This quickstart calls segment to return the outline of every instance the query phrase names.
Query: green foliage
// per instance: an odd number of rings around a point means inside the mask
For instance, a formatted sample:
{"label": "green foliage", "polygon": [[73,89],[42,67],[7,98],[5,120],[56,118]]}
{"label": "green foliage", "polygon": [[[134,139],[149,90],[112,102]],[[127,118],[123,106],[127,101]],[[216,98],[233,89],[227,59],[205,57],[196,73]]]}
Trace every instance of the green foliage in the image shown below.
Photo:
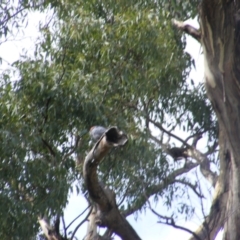
{"label": "green foliage", "polygon": [[[61,212],[67,203],[67,196],[72,182],[80,176],[75,170],[74,155],[69,155],[74,146],[75,135],[84,132],[95,124],[107,126],[114,125],[127,132],[130,138],[128,145],[122,149],[114,150],[100,166],[99,173],[103,182],[111,186],[117,194],[118,200],[125,199],[122,209],[127,212],[131,208],[143,210],[146,199],[144,193],[148,196],[154,195],[156,200],[164,196],[164,202],[170,206],[175,193],[179,190],[179,194],[183,195],[181,187],[173,184],[168,188],[159,188],[159,184],[173,171],[175,166],[170,165],[166,156],[161,150],[149,137],[149,118],[164,125],[169,129],[181,129],[187,131],[189,135],[202,131],[209,131],[209,138],[214,138],[216,133],[215,120],[212,115],[212,111],[201,85],[190,87],[187,81],[192,62],[189,56],[184,53],[185,42],[171,25],[171,17],[187,18],[196,15],[197,0],[190,3],[175,1],[66,1],[45,1],[40,6],[38,1],[22,1],[18,8],[13,7],[6,14],[12,17],[14,22],[19,20],[12,15],[21,8],[43,10],[48,7],[53,9],[57,16],[50,25],[46,25],[41,28],[42,37],[37,42],[34,57],[24,56],[13,64],[16,72],[6,72],[1,75],[0,100],[0,137],[1,141],[0,152],[0,174],[1,182],[0,201],[1,205],[0,216],[2,224],[0,228],[0,239],[7,239],[11,236],[28,239],[38,230],[37,215],[44,213],[51,215]],[[88,148],[89,137],[83,135],[80,152],[84,153]],[[183,204],[178,212],[189,214],[189,208]],[[7,21],[0,34],[10,34]],[[27,11],[18,16],[24,23]],[[8,2],[4,2],[2,9],[7,6]],[[20,27],[13,24],[14,29]]]}

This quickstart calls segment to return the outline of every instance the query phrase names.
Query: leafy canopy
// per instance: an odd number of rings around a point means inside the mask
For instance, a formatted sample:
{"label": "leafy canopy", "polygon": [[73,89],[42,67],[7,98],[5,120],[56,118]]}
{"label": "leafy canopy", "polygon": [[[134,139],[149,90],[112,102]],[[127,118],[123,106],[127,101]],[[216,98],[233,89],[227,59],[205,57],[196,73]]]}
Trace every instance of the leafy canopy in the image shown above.
{"label": "leafy canopy", "polygon": [[[26,15],[32,10],[45,11],[52,15],[52,20],[38,28],[42,35],[36,43],[34,55],[26,54],[13,64],[14,70],[7,70],[1,73],[0,136],[1,141],[0,152],[0,170],[1,186],[0,199],[1,239],[9,239],[9,234],[15,238],[27,239],[38,231],[37,216],[44,213],[51,216],[62,211],[67,203],[67,196],[75,179],[81,179],[81,172],[75,170],[75,154],[70,154],[75,145],[76,134],[81,136],[79,152],[84,155],[89,148],[89,137],[85,134],[92,125],[117,126],[128,134],[130,138],[126,148],[113,151],[102,164],[99,170],[103,181],[114,189],[118,199],[126,198],[120,209],[128,215],[147,206],[144,191],[147,196],[154,196],[157,201],[161,196],[163,201],[169,208],[173,199],[188,193],[177,184],[159,186],[175,168],[161,149],[150,137],[161,129],[154,128],[150,121],[159,122],[169,130],[181,129],[191,135],[200,131],[207,132],[210,141],[215,138],[216,131],[214,118],[201,84],[189,84],[188,75],[192,65],[192,60],[184,51],[186,42],[171,25],[171,18],[176,17],[184,19],[195,16],[197,1],[139,1],[21,1],[17,4],[11,1],[4,1],[0,8],[5,13],[0,31],[2,38],[10,36],[15,31],[21,29],[29,20]],[[182,204],[178,211],[188,213],[189,207]],[[81,182],[81,192],[86,191]]]}

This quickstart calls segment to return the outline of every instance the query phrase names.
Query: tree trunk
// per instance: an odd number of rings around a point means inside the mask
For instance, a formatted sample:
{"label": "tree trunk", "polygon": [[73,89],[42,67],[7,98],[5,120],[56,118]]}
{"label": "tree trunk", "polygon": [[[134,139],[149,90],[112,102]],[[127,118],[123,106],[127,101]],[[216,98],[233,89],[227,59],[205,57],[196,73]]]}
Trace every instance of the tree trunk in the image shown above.
{"label": "tree trunk", "polygon": [[209,229],[208,237],[198,234],[205,239],[213,239],[222,226],[224,229],[224,239],[240,240],[240,70],[240,12],[240,1],[222,0],[203,0],[200,9],[201,41],[203,47],[205,71],[205,77],[207,94],[212,104],[218,119],[219,125],[220,167],[220,174],[215,192],[214,201],[210,213],[209,218],[206,222]]}

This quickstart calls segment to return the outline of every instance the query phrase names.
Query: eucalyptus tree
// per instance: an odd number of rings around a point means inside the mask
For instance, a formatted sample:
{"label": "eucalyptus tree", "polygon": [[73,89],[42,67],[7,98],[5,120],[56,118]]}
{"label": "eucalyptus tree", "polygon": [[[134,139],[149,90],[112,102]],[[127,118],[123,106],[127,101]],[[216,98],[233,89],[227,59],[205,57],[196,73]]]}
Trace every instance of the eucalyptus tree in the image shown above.
{"label": "eucalyptus tree", "polygon": [[[22,1],[15,3],[4,1],[1,7],[2,15],[0,32],[3,40],[22,27],[20,23],[27,23],[26,16],[29,11],[45,11],[51,15],[50,20],[40,26],[41,37],[37,41],[33,57],[26,54],[13,64],[13,70],[7,70],[1,73],[1,125],[0,136],[2,144],[0,153],[1,163],[0,174],[1,180],[1,222],[0,233],[1,239],[25,239],[34,236],[39,229],[38,218],[47,238],[67,239],[67,229],[59,230],[59,224],[72,184],[78,180],[79,189],[92,206],[89,215],[95,235],[96,225],[108,228],[103,236],[108,239],[115,233],[126,239],[140,239],[137,234],[126,221],[125,217],[150,209],[160,222],[192,232],[192,239],[214,239],[219,230],[224,227],[226,239],[239,239],[238,226],[239,215],[238,186],[238,101],[238,38],[239,30],[238,1],[136,1],[98,1]],[[84,161],[84,157],[91,148],[87,131],[92,125],[116,126],[128,136],[128,143],[124,146],[111,150],[94,173],[94,179],[98,192],[92,192],[82,172],[88,158]],[[203,184],[190,176],[193,171],[199,171],[211,188],[215,191],[210,212],[196,233],[177,224],[179,214],[191,219],[195,207],[189,199],[195,194],[202,205],[204,200]],[[205,64],[205,84],[189,79],[189,73],[194,63],[190,56],[184,52],[186,40],[179,29],[194,37],[202,46]],[[110,206],[122,215],[119,226],[112,226],[108,220],[108,211],[102,206]],[[176,20],[185,20],[196,15],[199,19],[200,30]],[[151,205],[152,199],[160,204],[168,206],[169,216],[156,211]],[[102,139],[92,149],[96,149],[103,140],[112,141],[112,135],[107,131]],[[205,140],[204,153],[198,143],[203,136]],[[45,216],[55,219],[55,224],[51,227]],[[73,240],[76,230],[70,236]]]}

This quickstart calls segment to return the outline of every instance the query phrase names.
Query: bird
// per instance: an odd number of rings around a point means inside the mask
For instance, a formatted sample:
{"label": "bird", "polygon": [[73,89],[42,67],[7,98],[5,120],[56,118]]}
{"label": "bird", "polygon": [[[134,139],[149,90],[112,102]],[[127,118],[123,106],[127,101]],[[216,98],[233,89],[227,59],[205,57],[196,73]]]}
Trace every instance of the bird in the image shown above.
{"label": "bird", "polygon": [[102,126],[92,126],[90,129],[89,133],[92,140],[92,141],[97,142],[106,131],[108,129]]}

